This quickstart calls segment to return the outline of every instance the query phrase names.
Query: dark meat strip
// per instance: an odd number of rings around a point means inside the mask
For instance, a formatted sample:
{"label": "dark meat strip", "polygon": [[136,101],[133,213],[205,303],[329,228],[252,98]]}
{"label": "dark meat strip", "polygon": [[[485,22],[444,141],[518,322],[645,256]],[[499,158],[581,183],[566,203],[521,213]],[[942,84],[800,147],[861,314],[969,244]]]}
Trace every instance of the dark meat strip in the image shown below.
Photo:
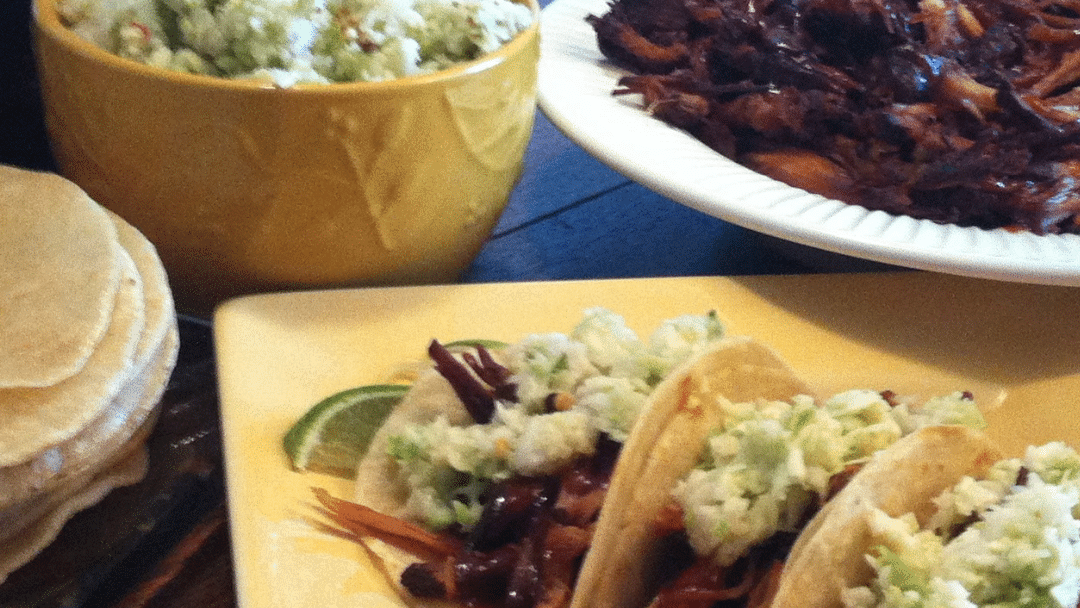
{"label": "dark meat strip", "polygon": [[435,339],[429,346],[429,355],[435,363],[435,368],[451,385],[456,394],[463,403],[475,422],[482,424],[489,422],[494,414],[496,400],[511,402],[517,402],[517,386],[510,380],[511,372],[497,362],[483,345],[476,345],[476,356],[469,352],[462,353],[463,363],[457,360],[452,353]]}
{"label": "dark meat strip", "polygon": [[483,552],[515,542],[521,538],[522,532],[538,515],[540,511],[547,507],[559,489],[549,480],[530,478],[514,478],[495,484],[484,498],[484,507],[482,513],[467,542],[467,549]]}
{"label": "dark meat strip", "polygon": [[517,402],[516,385],[510,381],[511,373],[509,369],[495,361],[489,350],[482,345],[476,345],[477,357],[473,357],[469,352],[462,354],[469,365],[488,385],[492,387],[494,396],[498,399],[510,402]]}

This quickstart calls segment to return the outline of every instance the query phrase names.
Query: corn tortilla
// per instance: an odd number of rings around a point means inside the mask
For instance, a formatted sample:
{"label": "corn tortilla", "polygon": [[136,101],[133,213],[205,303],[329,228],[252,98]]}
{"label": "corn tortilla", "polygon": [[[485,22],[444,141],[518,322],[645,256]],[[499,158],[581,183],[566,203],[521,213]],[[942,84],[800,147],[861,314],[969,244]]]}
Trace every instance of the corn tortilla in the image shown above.
{"label": "corn tortilla", "polygon": [[0,357],[0,474],[0,582],[50,544],[73,514],[100,501],[111,489],[141,480],[146,469],[145,443],[157,419],[158,405],[176,361],[179,347],[177,320],[166,274],[152,244],[130,224],[94,203],[76,185],[56,176],[0,167],[0,256],[12,272],[0,275],[0,339],[5,341]]}
{"label": "corn tortilla", "polygon": [[925,524],[935,508],[933,499],[965,476],[981,477],[1003,455],[985,434],[965,427],[939,426],[924,428],[903,438],[874,456],[860,472],[811,521],[792,549],[786,562],[774,605],[795,608],[841,608],[841,590],[863,584],[871,578],[873,571],[864,558],[874,541],[868,522],[871,511],[878,509],[893,517],[913,512],[920,524]]}
{"label": "corn tortilla", "polygon": [[[789,398],[808,389],[770,349],[748,338],[726,338],[672,372],[653,390],[620,455],[592,542],[576,582],[571,606],[575,608],[623,606],[617,598],[640,581],[634,580],[634,561],[640,561],[639,547],[625,546],[627,520],[645,525],[653,519],[647,512],[658,509],[664,503],[650,500],[659,483],[636,485],[638,471],[661,467],[676,470],[682,465],[672,467],[666,457],[681,452],[691,454],[686,469],[693,467],[699,455],[692,450],[663,449],[656,442],[684,446],[694,441],[694,432],[704,438],[717,414],[704,407],[685,407],[684,393],[689,387],[696,395],[727,394],[745,400],[756,398]],[[388,438],[401,432],[406,426],[444,416],[453,424],[467,422],[471,418],[446,381],[434,370],[425,368],[397,408],[378,431],[358,468],[355,501],[375,510],[400,517],[407,497],[403,484],[386,483],[398,475],[397,465],[387,453]],[[417,559],[412,554],[373,538],[364,542],[404,601],[411,606],[454,606],[459,604],[411,597],[400,585],[400,574]],[[650,463],[650,454],[665,453],[664,463]],[[645,448],[636,453],[626,449],[631,443]],[[618,579],[623,588],[611,582]]]}
{"label": "corn tortilla", "polygon": [[85,365],[109,325],[121,275],[120,248],[113,225],[103,210],[74,184],[55,175],[0,166],[0,250],[3,254],[4,271],[0,273],[0,342],[0,388],[50,386],[74,375]]}
{"label": "corn tortilla", "polygon": [[450,424],[462,425],[472,420],[464,405],[456,398],[450,385],[434,368],[425,368],[418,376],[401,402],[376,432],[365,455],[358,464],[355,488],[355,502],[392,516],[401,517],[404,511],[407,495],[405,485],[387,484],[386,480],[395,478],[398,474],[398,466],[388,454],[390,437],[401,434],[408,426],[429,422],[440,416],[445,416]]}
{"label": "corn tortilla", "polygon": [[137,371],[121,389],[111,404],[102,414],[70,439],[47,449],[25,462],[10,467],[0,468],[0,525],[3,524],[3,510],[33,501],[35,497],[54,491],[57,487],[95,472],[151,417],[164,389],[178,352],[178,331],[173,325],[140,363]]}
{"label": "corn tortilla", "polygon": [[[450,384],[434,368],[425,368],[420,373],[402,401],[374,435],[367,452],[358,465],[355,488],[355,501],[380,512],[399,517],[404,513],[407,497],[407,488],[402,484],[386,483],[399,474],[397,464],[388,454],[389,438],[402,432],[408,426],[429,421],[444,415],[451,424],[465,424],[472,419],[465,407],[455,396]],[[432,608],[460,606],[460,603],[412,597],[400,584],[400,574],[417,558],[413,554],[375,538],[371,538],[364,541],[377,566],[387,578],[403,602],[413,608]]]}
{"label": "corn tortilla", "polygon": [[54,541],[66,523],[74,514],[99,502],[115,488],[136,483],[144,477],[148,466],[145,446],[140,444],[134,447],[126,457],[85,484],[72,489],[70,493],[59,499],[40,517],[3,543],[3,549],[0,553],[0,584],[14,571],[31,560],[46,547]]}
{"label": "corn tortilla", "polygon": [[733,337],[722,340],[712,349],[671,374],[658,386],[627,441],[614,471],[603,510],[597,523],[593,545],[583,564],[572,608],[595,608],[644,606],[648,599],[647,585],[654,565],[648,557],[656,553],[653,526],[675,483],[698,463],[701,453],[700,449],[705,439],[720,421],[719,396],[734,402],[789,399],[799,394],[810,394],[808,388],[770,348],[749,338]]}
{"label": "corn tortilla", "polygon": [[154,246],[142,233],[115,214],[106,210],[108,215],[116,230],[118,242],[131,257],[142,280],[146,327],[136,352],[136,359],[140,359],[148,354],[154,346],[160,343],[170,328],[175,329],[176,321],[175,306],[169,286],[167,276]]}
{"label": "corn tortilla", "polygon": [[126,417],[123,432],[118,435],[112,445],[95,451],[96,458],[76,474],[69,474],[57,479],[48,489],[5,507],[0,505],[0,583],[10,573],[31,559],[54,539],[68,519],[79,511],[95,504],[112,489],[140,481],[145,473],[145,464],[135,465],[132,459],[137,458],[145,451],[143,446],[156,421],[158,412],[157,404],[170,376],[180,339],[174,326],[167,333],[146,373],[134,379],[125,390],[129,390],[141,400],[136,410],[142,415]]}
{"label": "corn tortilla", "polygon": [[133,356],[132,377],[109,408],[70,439],[43,451],[27,461],[0,469],[0,508],[28,500],[34,495],[50,491],[70,477],[83,475],[99,461],[127,440],[133,429],[141,424],[164,390],[164,385],[156,381],[160,369],[173,367],[177,352],[176,319],[165,273],[153,247],[143,235],[110,211],[109,216],[116,229],[119,242],[131,256],[143,284],[143,300],[145,308],[145,323]]}
{"label": "corn tortilla", "polygon": [[142,282],[130,256],[119,248],[123,272],[114,312],[108,330],[79,373],[56,384],[41,388],[16,388],[0,389],[0,433],[0,467],[7,467],[27,460],[49,447],[70,439],[106,410],[131,375],[134,363],[133,357],[144,327],[144,311]]}

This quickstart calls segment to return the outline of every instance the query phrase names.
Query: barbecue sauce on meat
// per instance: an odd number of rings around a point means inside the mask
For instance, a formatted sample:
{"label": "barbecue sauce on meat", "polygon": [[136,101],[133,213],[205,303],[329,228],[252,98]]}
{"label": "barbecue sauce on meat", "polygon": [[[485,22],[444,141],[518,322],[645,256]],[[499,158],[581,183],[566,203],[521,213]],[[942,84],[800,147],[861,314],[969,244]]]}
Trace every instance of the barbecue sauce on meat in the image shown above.
{"label": "barbecue sauce on meat", "polygon": [[[654,528],[660,540],[659,547],[660,556],[655,561],[656,586],[661,590],[657,593],[656,608],[763,608],[769,604],[777,588],[779,574],[788,555],[797,538],[797,532],[779,531],[729,567],[723,568],[714,563],[709,556],[697,556],[689,544],[683,524],[681,508],[672,501],[661,512]],[[827,500],[839,492],[862,466],[855,464],[834,475],[829,482],[828,495],[820,498],[803,514],[804,524],[817,513]]]}
{"label": "barbecue sauce on meat", "polygon": [[[494,484],[482,499],[483,509],[479,520],[467,536],[461,549],[444,560],[413,563],[405,569],[399,582],[415,597],[454,599],[466,605],[514,608],[556,608],[569,604],[573,583],[591,541],[592,530],[600,510],[622,444],[601,433],[592,456],[580,458],[558,477],[516,477]],[[516,388],[507,369],[496,362],[484,346],[476,346],[476,355],[462,352],[460,360],[436,340],[431,341],[428,351],[438,371],[449,383],[476,423],[490,422],[497,400],[516,401]],[[548,400],[549,410],[556,410],[561,396],[553,393]]]}
{"label": "barbecue sauce on meat", "polygon": [[681,564],[682,568],[677,573],[663,572],[667,577],[656,597],[655,608],[761,608],[768,605],[775,592],[780,570],[797,537],[795,533],[779,532],[729,567],[721,568],[707,558],[695,558],[684,534],[672,533],[663,539],[661,545],[666,555],[657,563]]}
{"label": "barbecue sauce on meat", "polygon": [[603,55],[632,74],[621,78],[614,94],[641,94],[646,111],[685,131],[731,159],[788,184],[869,209],[964,226],[1080,234],[1080,35],[1080,4],[1066,0],[615,0],[605,14],[588,16]]}
{"label": "barbecue sauce on meat", "polygon": [[593,455],[578,459],[567,471],[556,477],[513,478],[493,485],[485,497],[481,519],[465,539],[464,547],[445,560],[413,563],[402,573],[401,583],[410,593],[419,597],[457,600],[464,605],[516,608],[568,606],[575,578],[591,541],[592,530],[600,510],[621,444],[602,434]]}
{"label": "barbecue sauce on meat", "polygon": [[428,349],[428,354],[434,362],[434,367],[448,382],[469,413],[476,423],[483,424],[490,422],[494,414],[496,400],[516,401],[516,386],[509,381],[510,373],[508,369],[497,363],[487,350],[481,345],[476,346],[477,356],[467,352],[462,354],[463,361],[459,361],[449,350],[436,340],[432,340]]}

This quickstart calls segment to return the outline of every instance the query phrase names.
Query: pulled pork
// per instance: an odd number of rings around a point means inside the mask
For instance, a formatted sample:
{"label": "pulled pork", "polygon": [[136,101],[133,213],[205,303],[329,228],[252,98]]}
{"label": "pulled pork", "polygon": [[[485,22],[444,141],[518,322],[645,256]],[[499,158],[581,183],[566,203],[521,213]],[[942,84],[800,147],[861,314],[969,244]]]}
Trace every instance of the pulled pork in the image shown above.
{"label": "pulled pork", "polygon": [[568,608],[581,563],[592,542],[592,537],[621,444],[601,434],[594,455],[582,457],[559,475],[545,478],[517,477],[494,484],[486,494],[481,519],[469,534],[456,529],[437,533],[410,522],[386,515],[359,504],[332,497],[325,490],[315,489],[319,511],[329,522],[315,522],[327,532],[362,544],[374,537],[412,554],[418,558],[401,573],[399,583],[411,597],[450,601],[464,606],[498,608]]}
{"label": "pulled pork", "polygon": [[[366,506],[332,497],[324,490],[316,490],[320,511],[330,523],[318,523],[325,531],[362,544],[373,537],[412,554],[418,559],[400,574],[399,584],[411,597],[454,602],[463,606],[499,608],[568,608],[573,587],[592,537],[622,443],[601,432],[591,455],[579,457],[563,471],[546,477],[514,477],[493,483],[481,497],[482,513],[474,528],[467,532],[457,527],[435,533],[414,523],[374,511]],[[460,359],[435,339],[427,348],[436,370],[446,379],[476,424],[490,423],[498,400],[517,402],[517,390],[510,373],[481,345],[475,345],[475,352],[460,352]],[[563,393],[551,393],[545,401],[551,412],[570,407]]]}
{"label": "pulled pork", "polygon": [[743,165],[797,187],[863,207],[945,223],[1047,234],[1080,232],[1080,1],[1070,0],[615,0],[605,15],[586,17],[596,32],[600,50],[611,61],[633,73],[621,79],[615,94],[641,94],[648,111]]}

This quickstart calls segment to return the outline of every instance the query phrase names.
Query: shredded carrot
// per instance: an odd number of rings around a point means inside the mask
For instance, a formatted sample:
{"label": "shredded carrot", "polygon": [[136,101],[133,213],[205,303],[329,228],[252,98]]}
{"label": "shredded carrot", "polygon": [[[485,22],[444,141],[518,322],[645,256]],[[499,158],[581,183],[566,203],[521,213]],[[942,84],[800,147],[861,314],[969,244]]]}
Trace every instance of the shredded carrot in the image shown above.
{"label": "shredded carrot", "polygon": [[342,529],[335,530],[332,526],[328,531],[344,538],[352,540],[361,540],[368,537],[376,538],[415,555],[429,558],[444,558],[458,552],[459,546],[457,541],[449,537],[431,532],[416,525],[379,512],[365,506],[331,496],[324,488],[313,488],[313,492],[324,508],[316,509]]}

